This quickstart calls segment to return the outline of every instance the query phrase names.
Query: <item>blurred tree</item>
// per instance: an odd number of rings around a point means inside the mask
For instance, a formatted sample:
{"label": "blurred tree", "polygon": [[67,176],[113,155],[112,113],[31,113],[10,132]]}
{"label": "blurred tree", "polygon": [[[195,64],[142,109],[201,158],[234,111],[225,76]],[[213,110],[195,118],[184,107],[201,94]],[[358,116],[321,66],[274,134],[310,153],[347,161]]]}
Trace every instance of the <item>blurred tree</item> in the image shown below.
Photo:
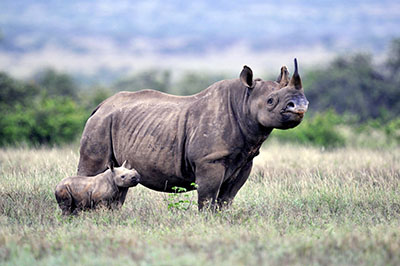
{"label": "blurred tree", "polygon": [[[72,141],[83,128],[84,122],[88,115],[84,112],[82,107],[78,106],[76,102],[73,98],[77,99],[76,90],[67,75],[50,73],[44,75],[40,82],[36,83],[22,81],[11,78],[7,74],[0,72],[0,114],[0,145],[8,145],[23,142],[30,144],[59,144]],[[39,83],[49,87],[39,87]],[[58,86],[62,87],[58,91]]]}
{"label": "blurred tree", "polygon": [[185,73],[182,77],[175,85],[176,86],[175,93],[181,95],[192,95],[201,91],[205,89],[211,85],[216,82],[224,79],[226,77],[223,75],[214,75],[203,73],[187,72],[189,73]]}
{"label": "blurred tree", "polygon": [[389,70],[390,76],[391,78],[395,78],[399,80],[400,80],[399,75],[400,77],[400,38],[399,38],[392,40],[392,41],[390,45],[388,54],[386,64]]}
{"label": "blurred tree", "polygon": [[11,107],[15,105],[16,103],[20,103],[24,105],[29,104],[38,93],[39,91],[39,87],[33,84],[26,83],[16,80],[12,78],[4,72],[0,72],[0,106],[4,106]]}
{"label": "blurred tree", "polygon": [[170,88],[171,79],[171,75],[170,71],[164,70],[166,71],[156,70],[149,70],[147,71],[141,72],[130,77],[129,78],[125,78],[117,82],[112,86],[114,91],[136,91],[144,89],[148,89],[157,90],[163,92],[169,92]]}
{"label": "blurred tree", "polygon": [[332,108],[341,114],[346,113],[351,113],[356,115],[363,121],[369,118],[376,118],[381,116],[385,113],[390,119],[400,114],[400,93],[393,85],[391,80],[386,79],[384,75],[378,72],[372,63],[372,59],[370,55],[366,54],[355,54],[357,55],[336,58],[327,68],[309,72],[304,76],[304,86],[306,89],[306,95],[310,102],[310,110],[326,110]]}
{"label": "blurred tree", "polygon": [[0,117],[0,145],[5,145],[16,144],[22,142],[29,144],[58,144],[67,143],[75,140],[77,136],[82,129],[87,116],[82,109],[72,99],[55,97],[56,98],[48,98],[33,102],[28,106],[17,104],[13,107],[12,111],[5,116]]}
{"label": "blurred tree", "polygon": [[69,97],[75,100],[79,99],[77,98],[78,88],[72,77],[67,74],[63,73],[59,73],[54,70],[49,68],[39,72],[34,75],[34,80],[40,87],[44,89],[43,93],[45,93],[47,97],[59,97],[57,96],[65,97]]}
{"label": "blurred tree", "polygon": [[85,92],[80,94],[81,101],[84,108],[89,112],[90,112],[99,104],[104,100],[112,95],[112,91],[110,89],[100,86],[97,85],[90,88],[90,89]]}

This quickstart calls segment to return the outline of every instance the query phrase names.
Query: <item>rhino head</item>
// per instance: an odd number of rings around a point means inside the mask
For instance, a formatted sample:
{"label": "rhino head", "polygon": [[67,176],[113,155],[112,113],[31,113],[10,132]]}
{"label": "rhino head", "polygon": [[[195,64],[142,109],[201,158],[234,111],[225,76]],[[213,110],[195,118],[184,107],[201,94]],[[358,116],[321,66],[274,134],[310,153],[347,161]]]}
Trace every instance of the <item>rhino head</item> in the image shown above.
{"label": "rhino head", "polygon": [[293,76],[289,80],[289,73],[286,66],[282,66],[280,74],[276,81],[264,81],[260,79],[253,80],[253,75],[252,70],[245,65],[240,75],[240,79],[243,85],[247,87],[249,91],[249,110],[250,116],[265,128],[270,128],[287,129],[295,127],[301,122],[308,107],[308,102],[305,96],[300,76],[298,72],[297,60],[294,59],[295,70]]}
{"label": "rhino head", "polygon": [[130,169],[126,168],[126,160],[122,165],[121,167],[114,167],[112,163],[111,162],[108,166],[111,172],[113,179],[117,187],[132,187],[137,185],[140,181],[140,174],[134,169]]}

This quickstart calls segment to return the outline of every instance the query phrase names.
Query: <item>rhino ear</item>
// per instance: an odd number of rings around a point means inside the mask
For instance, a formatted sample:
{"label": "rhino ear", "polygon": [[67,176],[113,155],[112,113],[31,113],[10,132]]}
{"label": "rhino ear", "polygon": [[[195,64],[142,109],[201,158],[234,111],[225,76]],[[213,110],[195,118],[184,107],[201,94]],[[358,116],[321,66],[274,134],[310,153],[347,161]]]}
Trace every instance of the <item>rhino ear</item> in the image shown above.
{"label": "rhino ear", "polygon": [[126,164],[127,160],[125,160],[122,165],[121,167],[122,167],[126,168]]}
{"label": "rhino ear", "polygon": [[289,85],[294,87],[299,90],[302,89],[302,84],[300,76],[298,73],[298,69],[297,60],[296,57],[294,60],[295,70],[293,75],[290,81],[290,83]]}
{"label": "rhino ear", "polygon": [[247,66],[245,65],[240,75],[240,79],[243,85],[244,84],[246,87],[251,88],[252,88],[254,84],[253,81],[253,73],[251,69]]}
{"label": "rhino ear", "polygon": [[112,171],[110,172],[114,172],[114,165],[113,161],[111,161],[108,163],[108,168]]}
{"label": "rhino ear", "polygon": [[288,70],[286,66],[282,66],[281,68],[281,72],[276,81],[278,83],[279,83],[281,88],[286,86],[288,85],[290,80],[289,78],[289,74]]}

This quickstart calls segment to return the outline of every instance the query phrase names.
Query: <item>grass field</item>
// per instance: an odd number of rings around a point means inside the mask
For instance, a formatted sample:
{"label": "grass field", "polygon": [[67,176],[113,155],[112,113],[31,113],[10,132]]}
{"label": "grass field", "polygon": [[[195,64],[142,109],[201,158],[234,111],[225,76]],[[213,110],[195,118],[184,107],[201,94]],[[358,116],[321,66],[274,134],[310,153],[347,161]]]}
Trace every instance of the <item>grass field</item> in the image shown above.
{"label": "grass field", "polygon": [[268,142],[263,151],[256,159],[252,175],[238,194],[231,208],[221,213],[198,212],[195,203],[186,210],[168,206],[180,200],[196,200],[196,192],[176,195],[154,192],[139,185],[129,191],[125,205],[118,211],[97,210],[66,219],[62,217],[55,200],[54,188],[60,179],[75,174],[78,158],[77,147],[28,149],[24,148],[0,149],[0,265],[74,265],[78,264],[93,265],[124,265],[129,264],[152,265],[311,265],[315,264],[354,265],[400,265],[400,149],[372,149],[350,148],[326,151],[317,148],[283,145]]}

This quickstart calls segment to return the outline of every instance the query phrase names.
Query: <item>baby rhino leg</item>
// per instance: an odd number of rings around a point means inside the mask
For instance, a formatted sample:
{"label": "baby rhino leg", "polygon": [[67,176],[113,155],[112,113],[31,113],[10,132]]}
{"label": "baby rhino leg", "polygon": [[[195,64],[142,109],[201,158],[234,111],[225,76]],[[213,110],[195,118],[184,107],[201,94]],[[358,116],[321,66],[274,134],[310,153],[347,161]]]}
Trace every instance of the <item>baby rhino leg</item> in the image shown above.
{"label": "baby rhino leg", "polygon": [[71,215],[74,210],[73,204],[73,200],[71,195],[64,185],[61,189],[57,189],[56,193],[55,194],[57,202],[62,211],[62,215]]}

